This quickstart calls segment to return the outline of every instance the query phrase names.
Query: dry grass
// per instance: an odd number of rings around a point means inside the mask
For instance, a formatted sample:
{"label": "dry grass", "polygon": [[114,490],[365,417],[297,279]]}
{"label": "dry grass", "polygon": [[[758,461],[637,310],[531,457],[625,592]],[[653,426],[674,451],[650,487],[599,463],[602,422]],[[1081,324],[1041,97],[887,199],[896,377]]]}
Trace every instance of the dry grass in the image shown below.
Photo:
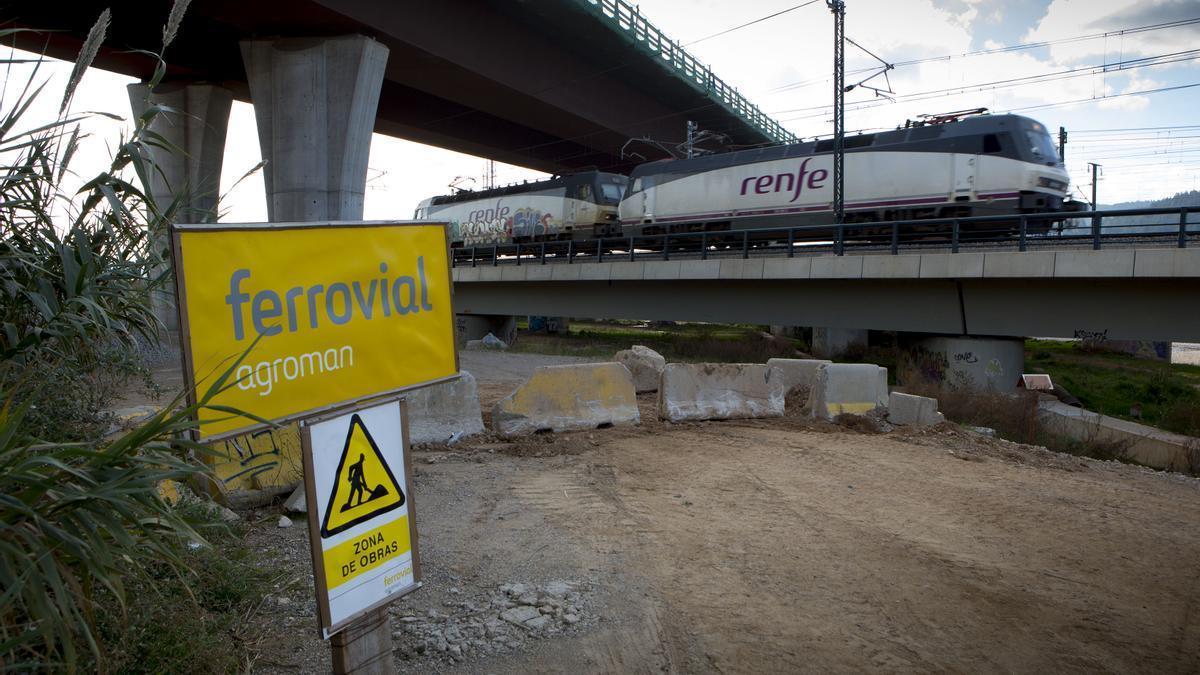
{"label": "dry grass", "polygon": [[1037,394],[1029,391],[1006,393],[990,391],[956,390],[941,390],[931,386],[909,388],[909,392],[938,399],[939,409],[948,420],[965,425],[994,429],[999,437],[1015,442],[1045,447],[1052,451],[1104,460],[1129,461],[1129,442],[1102,438],[1095,431],[1083,439],[1072,438],[1050,430],[1038,421]]}

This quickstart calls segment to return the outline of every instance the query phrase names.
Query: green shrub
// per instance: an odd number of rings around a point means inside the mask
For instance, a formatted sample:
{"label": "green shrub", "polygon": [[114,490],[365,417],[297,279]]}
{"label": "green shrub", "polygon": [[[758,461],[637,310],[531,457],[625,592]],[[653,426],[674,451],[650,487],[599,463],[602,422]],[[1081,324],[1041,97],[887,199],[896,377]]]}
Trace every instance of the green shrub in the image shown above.
{"label": "green shrub", "polygon": [[[137,614],[137,593],[157,589],[161,580],[178,579],[171,592],[197,593],[212,605],[228,608],[239,603],[240,593],[217,584],[197,585],[187,542],[205,542],[186,514],[168,505],[157,492],[161,480],[185,481],[204,469],[187,457],[207,449],[184,439],[195,428],[196,411],[227,385],[236,363],[212,383],[196,405],[183,408],[179,397],[133,430],[105,439],[101,411],[129,375],[145,372],[137,354],[157,337],[159,326],[150,300],[163,282],[162,233],[183,199],[161,206],[148,196],[151,177],[157,169],[149,159],[151,148],[172,149],[148,126],[161,109],[152,106],[138,121],[134,133],[116,145],[110,166],[75,191],[63,187],[82,139],[78,125],[82,117],[68,113],[72,94],[103,40],[110,16],[106,9],[89,34],[63,93],[58,120],[27,122],[23,117],[44,88],[36,69],[26,84],[5,82],[6,90],[19,92],[0,115],[0,421],[0,670],[128,670],[105,647],[102,627]],[[187,1],[176,2],[164,34],[164,45],[173,36]],[[158,628],[165,631],[181,624],[160,618]],[[152,85],[166,72],[160,60]]]}
{"label": "green shrub", "polygon": [[[176,541],[173,547],[190,571],[181,579],[173,567],[153,560],[142,574],[132,578],[126,588],[129,610],[124,612],[120,602],[108,593],[97,599],[97,630],[107,647],[105,660],[94,666],[121,673],[222,673],[246,671],[246,656],[234,647],[259,641],[262,633],[246,625],[270,586],[272,572],[262,565],[254,549],[245,543],[243,527],[219,525],[206,529],[211,547]],[[188,515],[203,520],[209,513],[195,507]]]}

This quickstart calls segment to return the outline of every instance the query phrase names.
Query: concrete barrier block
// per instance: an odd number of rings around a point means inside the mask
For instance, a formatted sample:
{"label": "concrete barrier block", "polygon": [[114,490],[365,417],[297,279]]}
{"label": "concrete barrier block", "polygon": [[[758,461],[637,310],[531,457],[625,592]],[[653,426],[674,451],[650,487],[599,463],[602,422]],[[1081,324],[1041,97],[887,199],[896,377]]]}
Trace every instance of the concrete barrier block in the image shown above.
{"label": "concrete barrier block", "polygon": [[614,357],[614,361],[623,364],[631,372],[637,393],[658,391],[661,375],[666,365],[665,358],[655,351],[642,345],[634,345],[631,349],[618,351]]}
{"label": "concrete barrier block", "polygon": [[658,411],[660,418],[675,422],[691,420],[779,417],[783,415],[786,391],[781,370],[761,364],[667,364],[662,376],[658,400]]}
{"label": "concrete barrier block", "polygon": [[888,408],[888,422],[899,425],[908,425],[922,427],[935,425],[944,422],[944,416],[938,410],[938,399],[896,392],[892,392],[889,397]]}
{"label": "concrete barrier block", "polygon": [[806,392],[810,392],[815,384],[819,370],[833,361],[818,359],[800,359],[772,358],[767,361],[767,366],[778,368],[782,377],[785,394],[790,393],[799,388],[803,388]]}
{"label": "concrete barrier block", "polygon": [[593,429],[604,425],[637,424],[640,420],[632,374],[623,364],[613,362],[539,367],[527,381],[493,407],[491,421],[492,429],[503,436],[514,436],[549,430],[557,432]]}
{"label": "concrete barrier block", "polygon": [[816,382],[809,396],[811,415],[831,420],[842,413],[863,414],[888,404],[887,369],[871,364],[828,364],[818,370]]}
{"label": "concrete barrier block", "polygon": [[411,443],[443,443],[448,441],[484,432],[476,381],[471,373],[463,371],[457,378],[415,390],[407,396],[409,438]]}
{"label": "concrete barrier block", "polygon": [[195,488],[228,505],[255,506],[268,503],[278,495],[290,492],[302,480],[303,466],[299,428],[293,423],[279,428],[262,430],[210,444],[210,452],[201,456],[201,460],[208,465],[212,473]]}

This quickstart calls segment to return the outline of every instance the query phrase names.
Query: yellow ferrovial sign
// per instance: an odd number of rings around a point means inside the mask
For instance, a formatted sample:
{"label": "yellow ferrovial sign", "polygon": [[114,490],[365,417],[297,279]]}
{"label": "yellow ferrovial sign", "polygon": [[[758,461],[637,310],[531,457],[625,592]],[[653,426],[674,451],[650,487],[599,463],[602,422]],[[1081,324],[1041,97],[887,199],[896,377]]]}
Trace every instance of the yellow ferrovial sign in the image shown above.
{"label": "yellow ferrovial sign", "polygon": [[[444,224],[385,222],[250,225],[177,225],[172,230],[187,378],[191,389],[203,390],[253,345],[233,374],[233,383],[212,402],[276,422],[291,420],[336,406],[456,376],[457,371],[448,251]],[[200,411],[202,439],[223,438],[264,426],[251,420],[213,410]]]}
{"label": "yellow ferrovial sign", "polygon": [[404,403],[400,399],[301,421],[310,540],[322,632],[326,638],[366,612],[420,587],[420,569],[414,518]]}

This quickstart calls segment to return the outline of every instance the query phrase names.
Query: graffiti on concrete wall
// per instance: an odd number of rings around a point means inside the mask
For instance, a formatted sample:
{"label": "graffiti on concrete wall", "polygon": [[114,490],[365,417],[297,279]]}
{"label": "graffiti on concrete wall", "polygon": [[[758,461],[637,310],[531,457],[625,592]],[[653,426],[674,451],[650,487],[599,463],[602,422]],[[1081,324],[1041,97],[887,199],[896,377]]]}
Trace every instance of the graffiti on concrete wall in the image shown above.
{"label": "graffiti on concrete wall", "polygon": [[992,358],[985,367],[985,375],[991,380],[996,380],[1004,376],[1004,368],[999,358]]}
{"label": "graffiti on concrete wall", "polygon": [[1085,346],[1098,346],[1108,341],[1108,329],[1100,331],[1076,329],[1073,334],[1074,339],[1078,340]]}
{"label": "graffiti on concrete wall", "polygon": [[941,383],[945,380],[949,364],[946,354],[942,352],[930,350],[919,344],[903,351],[898,366],[901,371],[901,379],[905,381],[935,383]]}
{"label": "graffiti on concrete wall", "polygon": [[299,428],[293,424],[278,429],[264,430],[228,439],[210,446],[212,453],[204,458],[212,467],[214,476],[220,484],[221,490],[225,492],[282,487],[296,484],[302,478],[302,464]]}

